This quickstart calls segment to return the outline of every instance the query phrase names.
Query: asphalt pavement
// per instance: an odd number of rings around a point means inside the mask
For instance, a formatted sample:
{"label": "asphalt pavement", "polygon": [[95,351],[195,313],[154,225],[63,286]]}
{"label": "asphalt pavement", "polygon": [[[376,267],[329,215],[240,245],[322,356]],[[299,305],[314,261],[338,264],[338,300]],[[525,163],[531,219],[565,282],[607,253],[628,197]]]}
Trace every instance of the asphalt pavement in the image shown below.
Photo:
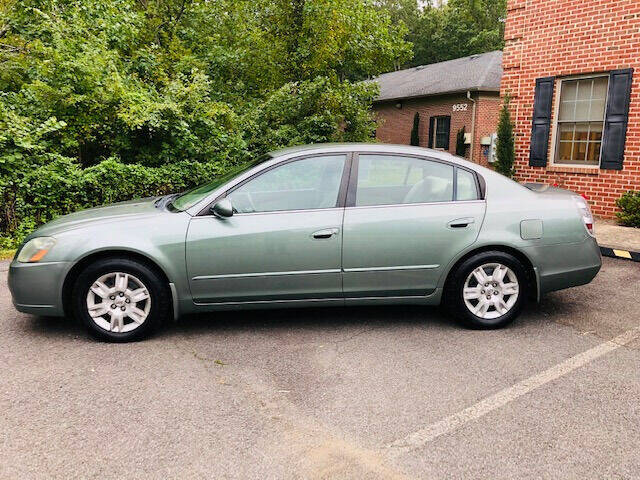
{"label": "asphalt pavement", "polygon": [[66,319],[40,318],[18,313],[13,309],[5,278],[8,262],[0,262],[0,479],[75,478],[126,479],[241,479],[630,478],[640,478],[640,263],[605,258],[602,271],[590,285],[550,294],[539,304],[530,304],[519,320],[507,329],[487,332],[465,330],[449,320],[439,308],[344,308],[227,312],[187,318],[167,326],[150,340],[129,344],[109,344],[92,341],[76,323]]}

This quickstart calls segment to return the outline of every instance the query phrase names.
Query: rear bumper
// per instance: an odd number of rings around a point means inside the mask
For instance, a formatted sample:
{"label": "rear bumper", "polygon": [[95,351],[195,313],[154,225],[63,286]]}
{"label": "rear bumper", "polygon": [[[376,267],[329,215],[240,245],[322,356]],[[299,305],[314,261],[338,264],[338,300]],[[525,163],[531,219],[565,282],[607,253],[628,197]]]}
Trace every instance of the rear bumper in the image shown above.
{"label": "rear bumper", "polygon": [[9,266],[8,283],[14,306],[18,311],[35,315],[50,316],[64,316],[62,301],[62,283],[69,264],[65,262],[21,263],[15,261]]}
{"label": "rear bumper", "polygon": [[595,277],[601,268],[602,262],[599,246],[594,238],[588,237],[582,242],[576,243],[552,245],[526,248],[526,252],[534,262],[538,269],[540,294],[590,283]]}
{"label": "rear bumper", "polygon": [[585,267],[561,273],[547,275],[541,278],[541,293],[544,293],[587,284],[592,281],[600,270],[600,265],[597,266]]}

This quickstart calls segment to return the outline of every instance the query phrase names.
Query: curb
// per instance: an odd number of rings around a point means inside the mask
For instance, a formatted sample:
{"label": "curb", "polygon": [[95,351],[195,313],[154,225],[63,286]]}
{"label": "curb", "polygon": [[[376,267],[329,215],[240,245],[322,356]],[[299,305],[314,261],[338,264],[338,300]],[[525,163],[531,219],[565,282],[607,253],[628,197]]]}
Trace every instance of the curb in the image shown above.
{"label": "curb", "polygon": [[614,258],[618,258],[622,259],[629,260],[636,262],[640,262],[640,252],[626,251],[628,250],[609,248],[611,247],[604,247],[600,246],[600,249],[602,256]]}

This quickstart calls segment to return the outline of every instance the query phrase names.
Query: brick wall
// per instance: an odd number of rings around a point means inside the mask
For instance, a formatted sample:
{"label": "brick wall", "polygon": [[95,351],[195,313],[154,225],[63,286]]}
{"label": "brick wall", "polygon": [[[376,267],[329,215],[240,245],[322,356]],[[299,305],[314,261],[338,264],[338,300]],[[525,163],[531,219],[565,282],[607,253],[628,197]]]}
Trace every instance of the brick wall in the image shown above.
{"label": "brick wall", "polygon": [[501,102],[500,98],[496,95],[491,95],[481,94],[477,100],[476,111],[476,117],[475,121],[476,125],[475,132],[473,162],[488,166],[487,158],[482,152],[487,151],[481,148],[480,141],[481,138],[497,132],[497,127]]}
{"label": "brick wall", "polygon": [[[378,140],[386,143],[409,144],[415,111],[420,112],[420,146],[428,147],[429,118],[433,116],[447,115],[451,117],[451,123],[449,151],[454,154],[456,149],[456,137],[458,130],[464,126],[467,133],[472,133],[473,103],[463,94],[449,95],[401,100],[402,108],[397,108],[397,101],[384,102],[376,103],[374,107],[379,119],[379,124],[376,134]],[[472,98],[476,101],[476,126],[473,142],[473,161],[487,165],[486,159],[483,155],[480,146],[480,137],[496,132],[500,102],[498,95],[474,93]],[[468,104],[467,111],[453,111],[453,104]],[[471,153],[471,149],[469,145],[465,154],[468,159]]]}
{"label": "brick wall", "polygon": [[[615,201],[624,192],[631,189],[640,190],[640,0],[508,0],[503,63],[502,94],[509,92],[512,96],[512,113],[516,126],[516,166],[518,179],[556,184],[583,194],[588,198],[596,215],[612,217],[616,210]],[[549,161],[546,167],[532,167],[528,165],[533,100],[536,78],[551,76],[559,77],[580,74],[605,72],[630,67],[635,68],[632,87],[627,137],[623,167],[621,171],[555,166],[551,165],[551,137],[549,143]],[[558,94],[556,87],[554,96]]]}

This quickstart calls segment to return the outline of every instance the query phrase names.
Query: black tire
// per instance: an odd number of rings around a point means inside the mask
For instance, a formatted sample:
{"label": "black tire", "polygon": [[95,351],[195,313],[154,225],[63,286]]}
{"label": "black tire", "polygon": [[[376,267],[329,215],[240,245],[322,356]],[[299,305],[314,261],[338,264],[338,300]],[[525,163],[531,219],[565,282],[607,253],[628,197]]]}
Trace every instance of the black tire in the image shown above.
{"label": "black tire", "polygon": [[[454,318],[466,327],[476,329],[495,329],[503,327],[511,323],[521,313],[530,292],[531,285],[525,268],[517,258],[507,253],[499,251],[485,251],[472,256],[462,262],[451,275],[446,285],[443,299],[446,307]],[[485,319],[474,314],[467,306],[463,297],[463,292],[466,280],[477,267],[491,263],[499,263],[509,268],[516,276],[519,286],[519,291],[516,301],[506,313],[494,319]]]}
{"label": "black tire", "polygon": [[[136,260],[127,258],[104,258],[96,261],[85,268],[77,277],[72,288],[71,303],[73,314],[88,330],[93,337],[102,341],[113,342],[128,342],[140,340],[149,336],[162,324],[169,314],[171,306],[171,294],[167,284],[163,280],[161,275],[149,266]],[[87,296],[94,282],[102,276],[114,272],[122,272],[133,276],[141,281],[148,292],[150,300],[150,307],[146,319],[136,328],[127,332],[116,332],[107,330],[96,323],[89,313],[87,303]]]}

